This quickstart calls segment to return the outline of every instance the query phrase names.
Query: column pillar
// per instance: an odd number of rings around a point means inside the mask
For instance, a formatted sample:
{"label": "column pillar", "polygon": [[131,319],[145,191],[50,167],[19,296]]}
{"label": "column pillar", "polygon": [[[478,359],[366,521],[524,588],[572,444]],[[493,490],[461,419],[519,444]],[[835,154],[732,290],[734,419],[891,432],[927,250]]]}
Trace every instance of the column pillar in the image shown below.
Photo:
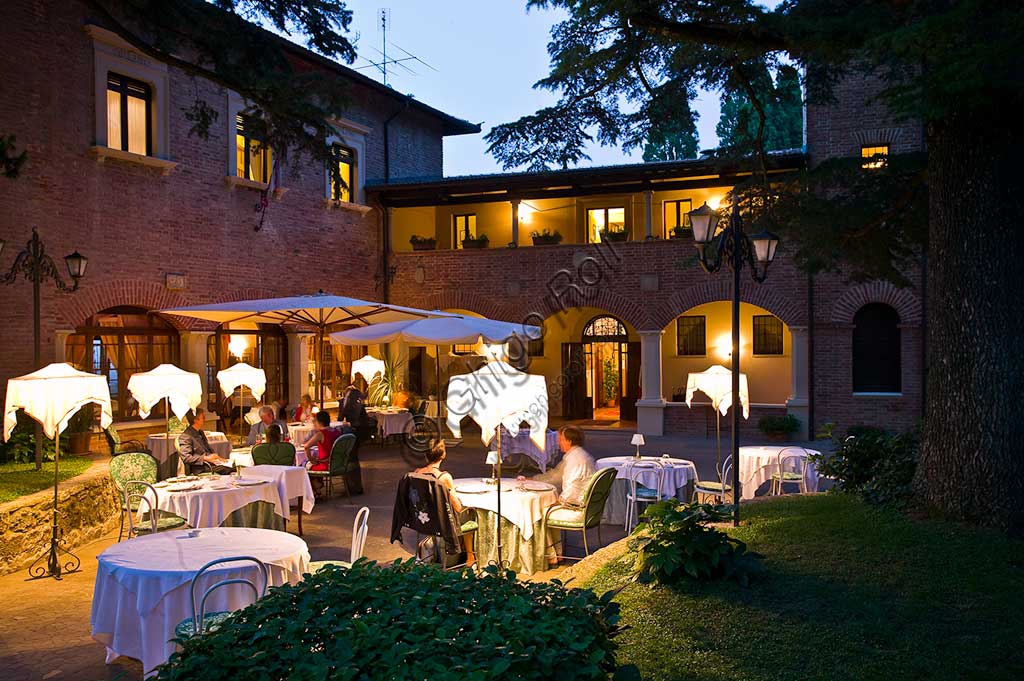
{"label": "column pillar", "polygon": [[54,332],[54,362],[64,362],[68,361],[66,350],[66,346],[68,337],[76,332],[73,330],[58,330]]}
{"label": "column pillar", "polygon": [[316,335],[308,332],[286,332],[288,352],[288,393],[287,398],[290,406],[298,405],[302,394],[311,393],[309,371],[309,356],[308,339]]}
{"label": "column pillar", "polygon": [[509,245],[510,248],[517,248],[519,241],[519,213],[520,199],[511,199],[511,232],[512,236]]}
{"label": "column pillar", "polygon": [[649,189],[644,191],[645,211],[645,239],[653,239],[653,191]]}
{"label": "column pillar", "polygon": [[638,331],[641,338],[641,397],[637,402],[638,431],[647,436],[660,436],[664,434],[664,415],[665,401],[662,395],[662,353],[661,342],[664,330]]}
{"label": "column pillar", "polygon": [[[213,390],[219,389],[217,385],[211,386],[207,385],[207,347],[209,338],[214,332],[202,331],[198,332],[185,332],[180,334],[181,350],[181,367],[187,371],[197,373],[200,377],[204,396],[209,394]],[[205,399],[201,407],[206,408]]]}
{"label": "column pillar", "polygon": [[797,434],[802,439],[810,439],[812,424],[808,424],[809,408],[808,355],[808,331],[806,327],[798,327],[790,326],[791,340],[791,393],[786,403],[787,413],[792,414],[801,420],[801,428]]}

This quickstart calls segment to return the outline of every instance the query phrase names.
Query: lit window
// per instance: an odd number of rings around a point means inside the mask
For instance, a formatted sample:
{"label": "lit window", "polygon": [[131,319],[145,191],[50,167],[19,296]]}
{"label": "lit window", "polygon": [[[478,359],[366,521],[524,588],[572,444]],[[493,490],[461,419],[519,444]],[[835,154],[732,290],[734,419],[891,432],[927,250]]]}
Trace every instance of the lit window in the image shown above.
{"label": "lit window", "polygon": [[625,209],[621,207],[587,209],[587,229],[588,243],[601,243],[601,231],[620,232],[625,230]]}
{"label": "lit window", "polygon": [[272,167],[272,152],[260,135],[254,130],[253,119],[239,113],[236,117],[236,143],[237,157],[236,172],[238,177],[261,183],[269,184]]}
{"label": "lit window", "polygon": [[675,229],[680,228],[687,230],[691,229],[689,213],[692,209],[692,200],[688,199],[664,201],[664,238],[671,238]]}
{"label": "lit window", "polygon": [[688,315],[677,318],[677,356],[706,356],[706,317],[702,315]]}
{"label": "lit window", "polygon": [[901,360],[899,315],[891,306],[881,303],[869,303],[855,313],[852,343],[853,392],[868,392],[899,393],[901,389]]}
{"label": "lit window", "polygon": [[874,169],[881,168],[886,166],[889,153],[889,144],[883,145],[861,146],[861,158],[870,160],[863,161],[862,168],[869,169]]}
{"label": "lit window", "polygon": [[148,84],[111,72],[109,72],[107,84],[107,143],[109,147],[142,155],[152,155],[151,109],[152,101],[152,92]]}
{"label": "lit window", "polygon": [[475,344],[455,344],[452,349],[452,353],[456,355],[469,355],[475,353]]}
{"label": "lit window", "polygon": [[348,202],[352,201],[355,173],[355,165],[356,159],[354,149],[338,144],[332,144],[332,157],[337,169],[337,176],[332,174],[331,181],[331,198],[341,201]]}
{"label": "lit window", "polygon": [[783,324],[778,318],[772,315],[753,315],[753,346],[752,351],[754,355],[783,355]]}
{"label": "lit window", "polygon": [[475,239],[477,235],[476,214],[454,215],[453,226],[453,234],[452,239],[453,247],[459,249],[463,247],[462,242],[467,239]]}

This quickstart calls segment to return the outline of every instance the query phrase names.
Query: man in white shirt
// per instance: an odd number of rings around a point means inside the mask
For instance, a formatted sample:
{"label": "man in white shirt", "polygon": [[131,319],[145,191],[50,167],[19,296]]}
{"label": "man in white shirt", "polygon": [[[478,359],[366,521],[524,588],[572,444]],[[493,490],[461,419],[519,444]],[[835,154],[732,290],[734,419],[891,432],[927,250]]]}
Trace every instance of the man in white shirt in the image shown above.
{"label": "man in white shirt", "polygon": [[276,424],[280,427],[282,434],[282,439],[288,439],[288,431],[287,424],[280,420],[276,419],[276,410],[267,404],[259,408],[259,414],[260,420],[252,426],[246,441],[246,446],[252,446],[263,441],[266,430],[272,425]]}
{"label": "man in white shirt", "polygon": [[559,503],[577,506],[582,505],[587,484],[596,472],[596,466],[593,457],[583,448],[584,438],[583,431],[576,426],[568,425],[559,429],[559,447],[565,453],[560,463],[545,473],[535,476],[533,479],[553,484],[560,488]]}

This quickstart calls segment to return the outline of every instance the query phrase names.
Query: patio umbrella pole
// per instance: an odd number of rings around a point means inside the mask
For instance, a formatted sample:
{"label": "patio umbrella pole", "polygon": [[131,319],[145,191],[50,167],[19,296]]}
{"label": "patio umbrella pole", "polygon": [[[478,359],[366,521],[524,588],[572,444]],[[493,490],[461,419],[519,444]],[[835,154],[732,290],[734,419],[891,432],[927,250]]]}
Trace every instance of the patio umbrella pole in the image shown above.
{"label": "patio umbrella pole", "polygon": [[502,485],[501,470],[502,455],[501,446],[501,425],[497,427],[497,481],[497,517],[496,521],[497,531],[496,535],[497,541],[497,562],[499,569],[503,569],[504,565],[502,558],[501,516],[501,489]]}
{"label": "patio umbrella pole", "polygon": [[321,412],[324,408],[324,396],[322,380],[323,341],[323,326],[318,327],[317,342],[316,365],[316,375],[319,405]]}
{"label": "patio umbrella pole", "polygon": [[441,400],[441,377],[439,345],[435,345],[435,358],[436,380],[435,394],[437,402],[437,412],[436,417],[438,432],[438,438],[444,441],[443,433],[441,411],[442,413]]}
{"label": "patio umbrella pole", "polygon": [[[36,560],[28,569],[30,579],[36,579],[50,577],[60,580],[63,573],[70,573],[78,571],[80,566],[80,559],[73,553],[60,547],[60,531],[58,525],[59,448],[60,431],[58,431],[54,439],[55,448],[54,457],[54,489],[50,546],[48,552]],[[60,556],[61,552],[67,555],[66,563]],[[45,558],[46,566],[41,565]]]}

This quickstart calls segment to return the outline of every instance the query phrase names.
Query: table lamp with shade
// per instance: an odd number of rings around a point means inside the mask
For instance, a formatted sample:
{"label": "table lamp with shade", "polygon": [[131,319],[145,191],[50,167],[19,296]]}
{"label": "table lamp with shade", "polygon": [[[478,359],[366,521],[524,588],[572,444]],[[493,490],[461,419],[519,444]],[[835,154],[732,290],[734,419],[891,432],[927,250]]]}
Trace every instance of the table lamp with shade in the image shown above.
{"label": "table lamp with shade", "polygon": [[641,459],[640,446],[645,445],[645,440],[643,434],[639,433],[635,433],[632,437],[630,444],[636,446],[634,458],[638,460]]}

